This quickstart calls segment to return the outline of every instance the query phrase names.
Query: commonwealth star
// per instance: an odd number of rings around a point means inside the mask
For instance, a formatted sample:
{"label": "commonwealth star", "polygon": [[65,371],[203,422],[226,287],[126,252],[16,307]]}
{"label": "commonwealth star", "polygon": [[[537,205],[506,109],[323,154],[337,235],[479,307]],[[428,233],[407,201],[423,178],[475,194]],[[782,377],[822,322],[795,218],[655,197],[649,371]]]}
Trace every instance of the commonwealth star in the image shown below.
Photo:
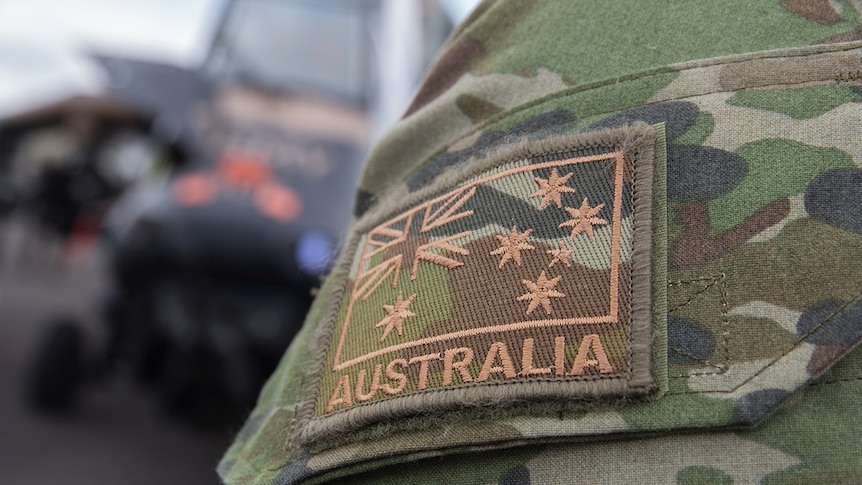
{"label": "commonwealth star", "polygon": [[562,177],[558,176],[556,168],[553,168],[550,175],[547,180],[535,176],[535,180],[539,187],[537,191],[530,195],[530,197],[542,197],[539,207],[540,211],[550,202],[555,203],[558,208],[562,208],[561,193],[566,192],[575,192],[575,190],[565,184],[573,174],[570,172]]}
{"label": "commonwealth star", "polygon": [[578,234],[583,231],[593,240],[594,235],[592,226],[598,224],[603,225],[607,224],[607,220],[597,217],[595,217],[604,206],[604,202],[594,207],[590,207],[585,197],[579,209],[565,207],[565,211],[573,218],[560,224],[559,227],[570,226],[572,230],[570,237],[571,240]]}
{"label": "commonwealth star", "polygon": [[530,315],[540,304],[547,314],[551,314],[550,302],[550,298],[556,298],[565,297],[566,295],[559,291],[553,289],[559,282],[561,277],[559,276],[549,280],[546,276],[545,271],[542,271],[536,282],[525,280],[522,281],[529,291],[517,298],[518,301],[531,300],[525,313]]}
{"label": "commonwealth star", "polygon": [[575,252],[575,249],[565,249],[563,246],[564,243],[560,240],[558,248],[560,249],[554,249],[548,250],[545,252],[553,256],[553,258],[549,265],[549,268],[553,266],[558,261],[562,263],[567,267],[571,267],[571,262],[569,258],[571,254]]}
{"label": "commonwealth star", "polygon": [[521,250],[533,250],[535,247],[525,242],[527,238],[533,229],[528,229],[523,233],[519,233],[514,225],[509,236],[496,235],[501,245],[499,248],[489,253],[492,255],[502,255],[498,268],[502,268],[503,265],[510,260],[514,260],[520,267],[521,263]]}
{"label": "commonwealth star", "polygon": [[402,335],[403,325],[403,319],[414,316],[417,314],[407,309],[417,295],[415,293],[406,300],[404,300],[400,292],[397,297],[396,302],[392,305],[383,305],[383,309],[388,314],[385,318],[375,325],[375,327],[385,327],[381,341],[385,339],[393,329],[397,330],[398,335]]}

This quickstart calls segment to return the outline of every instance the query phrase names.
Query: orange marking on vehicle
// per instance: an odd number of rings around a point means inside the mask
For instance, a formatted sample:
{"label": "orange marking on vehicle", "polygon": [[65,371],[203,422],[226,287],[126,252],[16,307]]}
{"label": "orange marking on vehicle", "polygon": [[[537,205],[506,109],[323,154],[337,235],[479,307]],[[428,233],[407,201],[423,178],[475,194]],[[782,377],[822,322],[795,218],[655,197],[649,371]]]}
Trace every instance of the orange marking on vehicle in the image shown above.
{"label": "orange marking on vehicle", "polygon": [[229,184],[236,187],[251,189],[257,188],[268,181],[271,177],[271,170],[269,166],[261,160],[253,156],[239,155],[233,155],[224,157],[218,164],[218,170],[222,178]]}
{"label": "orange marking on vehicle", "polygon": [[214,200],[218,191],[217,183],[210,176],[197,173],[182,176],[175,181],[173,185],[173,195],[180,204],[188,206],[197,206],[204,205]]}
{"label": "orange marking on vehicle", "polygon": [[289,188],[272,183],[268,183],[259,188],[255,192],[255,199],[257,207],[266,215],[280,222],[288,222],[297,218],[302,211],[302,203],[300,198]]}

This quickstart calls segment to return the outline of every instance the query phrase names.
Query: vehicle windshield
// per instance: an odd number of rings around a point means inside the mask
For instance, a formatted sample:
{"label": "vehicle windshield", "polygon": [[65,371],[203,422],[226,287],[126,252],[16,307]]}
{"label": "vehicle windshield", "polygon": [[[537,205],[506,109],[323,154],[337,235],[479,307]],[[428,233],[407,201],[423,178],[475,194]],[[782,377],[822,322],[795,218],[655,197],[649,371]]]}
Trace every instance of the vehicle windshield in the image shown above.
{"label": "vehicle windshield", "polygon": [[308,90],[336,96],[361,103],[366,95],[366,80],[367,51],[363,2],[332,3],[328,2],[261,0],[235,0],[230,6],[207,62],[207,70],[219,76],[259,84],[271,89],[297,91]]}

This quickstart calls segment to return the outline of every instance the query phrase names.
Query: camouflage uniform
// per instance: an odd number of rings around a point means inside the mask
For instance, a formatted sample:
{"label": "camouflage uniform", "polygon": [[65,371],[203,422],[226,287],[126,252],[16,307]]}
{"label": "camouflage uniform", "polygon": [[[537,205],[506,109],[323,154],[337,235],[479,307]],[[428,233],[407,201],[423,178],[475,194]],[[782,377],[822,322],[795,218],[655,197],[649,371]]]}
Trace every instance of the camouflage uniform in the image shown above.
{"label": "camouflage uniform", "polygon": [[858,0],[676,2],[634,1],[484,2],[448,41],[405,116],[370,153],[360,185],[351,240],[317,298],[304,326],[218,470],[226,483],[475,483],[479,484],[652,483],[861,483],[862,475],[862,351],[855,349],[862,335],[862,5]]}

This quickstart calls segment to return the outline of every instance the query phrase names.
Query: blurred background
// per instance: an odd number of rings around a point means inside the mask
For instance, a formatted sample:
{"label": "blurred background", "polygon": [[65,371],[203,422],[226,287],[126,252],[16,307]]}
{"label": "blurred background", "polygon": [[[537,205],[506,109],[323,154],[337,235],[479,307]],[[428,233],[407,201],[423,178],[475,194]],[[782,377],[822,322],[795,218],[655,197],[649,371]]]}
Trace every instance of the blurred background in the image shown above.
{"label": "blurred background", "polygon": [[258,391],[299,328],[313,295],[343,244],[363,157],[374,140],[400,117],[439,46],[478,1],[469,0],[0,0],[0,475],[4,484],[215,484],[214,466],[254,403]]}

